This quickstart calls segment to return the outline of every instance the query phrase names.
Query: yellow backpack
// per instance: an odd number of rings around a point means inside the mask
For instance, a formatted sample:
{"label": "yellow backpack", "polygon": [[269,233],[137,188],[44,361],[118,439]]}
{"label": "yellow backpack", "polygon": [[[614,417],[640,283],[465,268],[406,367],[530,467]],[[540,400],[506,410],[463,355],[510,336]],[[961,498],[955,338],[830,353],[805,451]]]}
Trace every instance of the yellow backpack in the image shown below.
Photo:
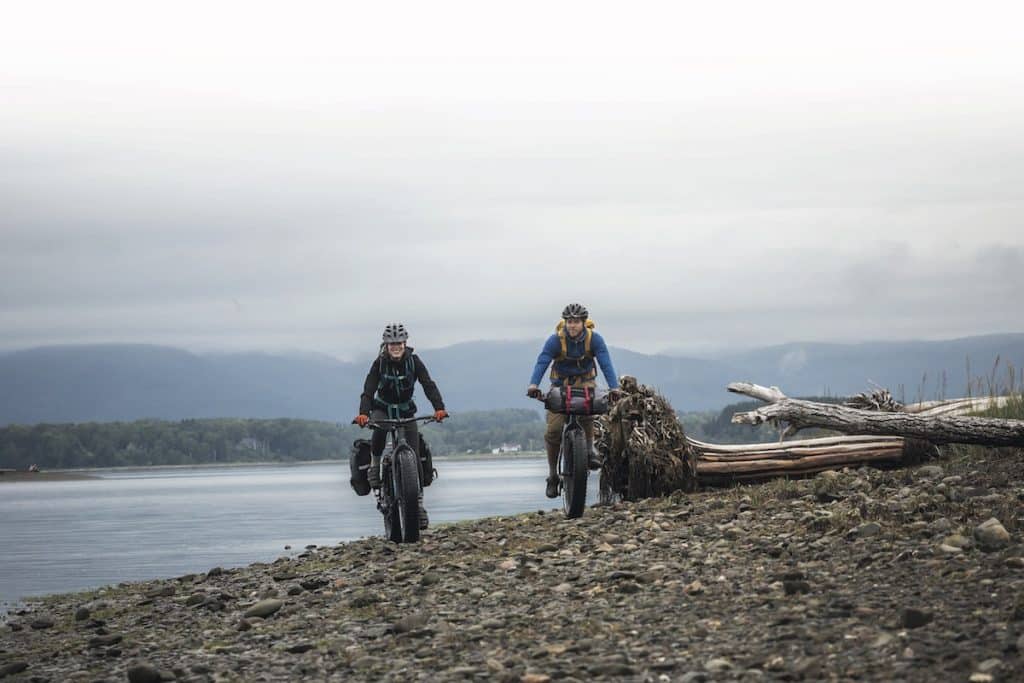
{"label": "yellow backpack", "polygon": [[[552,380],[562,379],[562,375],[556,370],[556,364],[567,359],[567,346],[568,342],[564,319],[557,324],[556,329],[561,345],[561,352],[554,360],[551,366],[550,376]],[[595,323],[588,318],[585,323],[584,357],[577,359],[573,359],[581,369],[583,363],[589,361],[594,358],[591,348],[591,344]],[[579,380],[590,380],[597,376],[596,364],[584,375],[573,376]]]}
{"label": "yellow backpack", "polygon": [[[559,338],[561,346],[561,351],[558,357],[554,359],[555,363],[567,359],[567,334],[565,328],[565,320],[561,319],[556,326],[556,332]],[[593,358],[591,343],[595,323],[590,318],[585,321],[584,361]]]}

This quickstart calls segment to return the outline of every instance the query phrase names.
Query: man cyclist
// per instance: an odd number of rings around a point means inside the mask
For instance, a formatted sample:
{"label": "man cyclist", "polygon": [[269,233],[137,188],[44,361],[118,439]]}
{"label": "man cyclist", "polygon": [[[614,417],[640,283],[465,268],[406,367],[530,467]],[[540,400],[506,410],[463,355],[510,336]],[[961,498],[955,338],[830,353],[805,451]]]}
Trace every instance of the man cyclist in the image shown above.
{"label": "man cyclist", "polygon": [[[391,323],[384,328],[379,356],[372,363],[364,384],[364,389],[361,395],[359,414],[354,421],[363,428],[372,420],[408,418],[415,416],[416,406],[413,399],[415,381],[419,381],[434,410],[434,417],[439,423],[448,416],[440,393],[422,361],[407,344],[408,332],[402,323]],[[372,489],[380,488],[380,463],[386,440],[386,432],[374,429],[371,440],[371,461],[367,479]],[[417,422],[410,422],[403,426],[405,440],[419,455],[420,445]],[[419,515],[421,530],[428,527],[428,516],[423,504],[422,486],[419,495]]]}
{"label": "man cyclist", "polygon": [[[547,339],[538,357],[526,395],[540,399],[543,395],[538,386],[545,371],[551,366],[550,380],[553,387],[568,386],[575,388],[595,388],[597,375],[596,360],[600,367],[610,390],[617,395],[619,384],[605,341],[602,336],[594,330],[594,326],[585,307],[577,303],[566,305],[562,313],[562,320],[556,327],[556,332]],[[553,499],[559,495],[559,479],[557,473],[557,462],[566,415],[548,410],[545,440],[549,469],[549,475],[546,481],[546,496]],[[600,468],[600,462],[593,448],[593,416],[579,418],[588,442],[590,469]]]}

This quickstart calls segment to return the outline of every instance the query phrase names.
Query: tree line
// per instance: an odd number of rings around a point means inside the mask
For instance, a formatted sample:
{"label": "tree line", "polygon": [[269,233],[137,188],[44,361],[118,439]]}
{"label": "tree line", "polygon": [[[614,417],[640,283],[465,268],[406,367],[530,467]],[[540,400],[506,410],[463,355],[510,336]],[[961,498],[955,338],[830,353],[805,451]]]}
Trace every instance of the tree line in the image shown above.
{"label": "tree line", "polygon": [[[49,469],[64,469],[258,462],[292,462],[347,458],[354,440],[370,437],[370,432],[352,425],[300,419],[247,419],[225,418],[172,421],[149,419],[130,422],[16,425],[0,428],[0,468],[25,469],[33,464]],[[461,412],[441,425],[429,424],[420,429],[435,455],[486,453],[504,444],[517,444],[525,451],[543,451],[544,420],[541,412],[530,408]],[[713,443],[746,443],[777,440],[779,432],[765,424],[757,428],[731,424],[732,413],[757,408],[759,403],[747,401],[731,405],[718,412],[686,413],[678,416],[688,436]],[[816,400],[837,401],[834,397]]]}
{"label": "tree line", "polygon": [[[346,458],[355,439],[370,438],[370,432],[351,425],[299,419],[233,419],[192,419],[173,421],[149,419],[130,422],[63,424],[12,425],[0,429],[0,468],[23,470],[33,464],[46,469],[64,469],[258,462],[291,462]],[[487,452],[505,443],[519,443],[524,450],[540,450],[543,443],[544,420],[538,411],[527,409],[461,412],[441,425],[428,425],[421,430],[435,455]]]}

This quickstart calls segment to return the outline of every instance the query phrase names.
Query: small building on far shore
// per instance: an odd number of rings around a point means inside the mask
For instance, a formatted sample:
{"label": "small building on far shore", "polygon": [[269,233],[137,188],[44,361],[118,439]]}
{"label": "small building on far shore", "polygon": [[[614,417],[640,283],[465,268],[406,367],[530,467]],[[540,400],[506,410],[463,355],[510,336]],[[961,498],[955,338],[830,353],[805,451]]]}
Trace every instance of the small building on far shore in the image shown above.
{"label": "small building on far shore", "polygon": [[504,442],[501,446],[492,449],[490,453],[495,454],[514,453],[519,452],[523,449],[520,444],[504,444]]}

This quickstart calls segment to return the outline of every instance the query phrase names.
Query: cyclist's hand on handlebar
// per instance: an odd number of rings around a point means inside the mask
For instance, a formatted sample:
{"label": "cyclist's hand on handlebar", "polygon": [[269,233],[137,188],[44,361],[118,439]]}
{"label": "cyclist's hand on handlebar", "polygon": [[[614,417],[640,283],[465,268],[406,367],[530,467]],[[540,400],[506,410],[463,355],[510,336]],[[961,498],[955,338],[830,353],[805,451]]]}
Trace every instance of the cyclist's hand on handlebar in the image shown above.
{"label": "cyclist's hand on handlebar", "polygon": [[613,403],[619,400],[624,396],[624,392],[619,388],[609,389],[608,396],[608,400]]}
{"label": "cyclist's hand on handlebar", "polygon": [[370,420],[369,416],[364,414],[360,414],[355,418],[354,422],[360,426],[360,427],[364,427],[368,424]]}
{"label": "cyclist's hand on handlebar", "polygon": [[435,411],[433,418],[438,422],[442,422],[446,418],[449,416],[446,410],[442,409]]}
{"label": "cyclist's hand on handlebar", "polygon": [[542,398],[543,394],[537,385],[530,385],[527,391],[527,396],[531,398],[538,399]]}

